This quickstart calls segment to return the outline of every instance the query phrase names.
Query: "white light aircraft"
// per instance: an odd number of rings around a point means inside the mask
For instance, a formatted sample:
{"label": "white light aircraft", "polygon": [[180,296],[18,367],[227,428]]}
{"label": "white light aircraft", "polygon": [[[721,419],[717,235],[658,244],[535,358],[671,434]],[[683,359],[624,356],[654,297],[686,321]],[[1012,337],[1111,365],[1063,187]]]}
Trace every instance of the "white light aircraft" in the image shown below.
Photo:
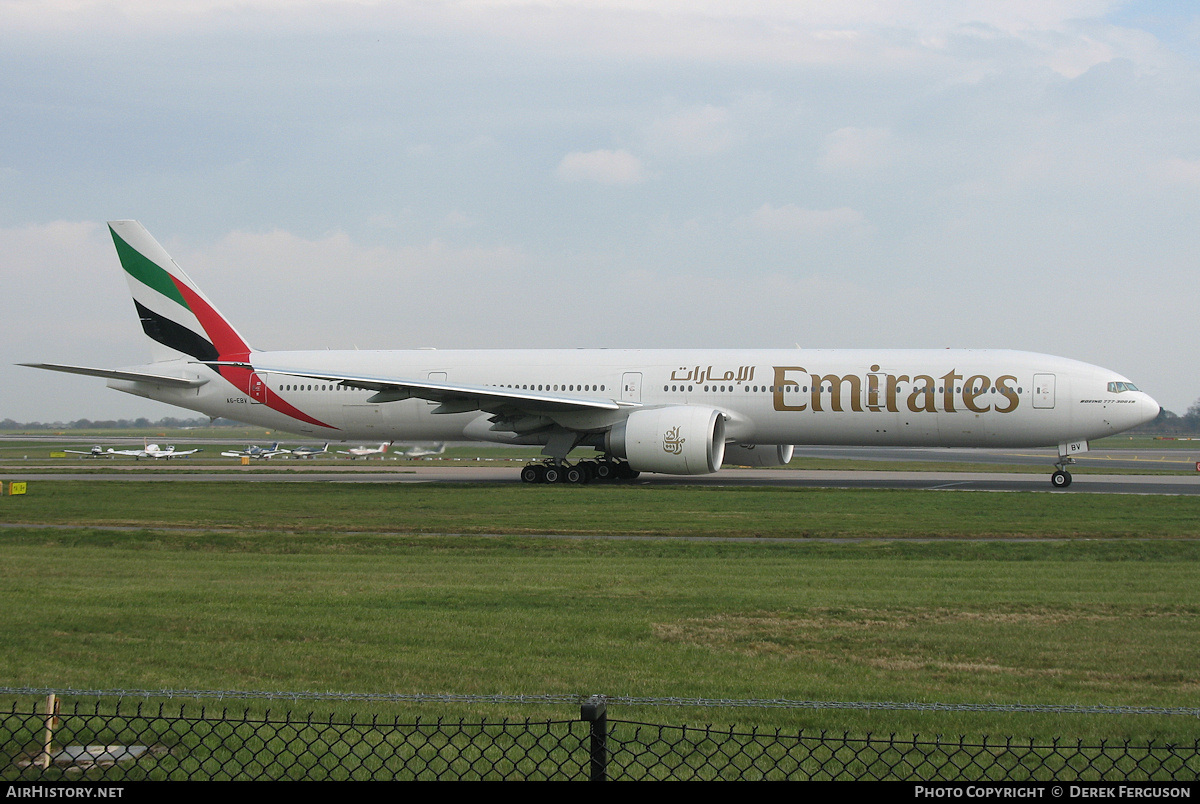
{"label": "white light aircraft", "polygon": [[244,450],[235,450],[225,451],[220,454],[224,457],[230,457],[235,458],[248,457],[258,459],[269,459],[279,455],[288,454],[289,450],[281,448],[279,442],[275,442],[269,447],[262,447],[255,445],[248,445]]}
{"label": "white light aircraft", "polygon": [[[787,464],[794,445],[1059,447],[1052,485],[1070,485],[1068,466],[1089,442],[1155,419],[1161,408],[1151,397],[1116,372],[1070,359],[1019,351],[862,349],[848,350],[683,350],[257,351],[250,346],[139,222],[119,221],[109,225],[154,362],[118,370],[43,363],[22,365],[107,378],[109,387],[219,417],[331,440],[473,441],[541,445],[547,461],[524,467],[521,478],[529,482],[634,476],[640,471],[690,476],[718,471],[723,463],[763,466]],[[599,449],[601,460],[568,464],[568,455],[578,446]]]}
{"label": "white light aircraft", "polygon": [[86,458],[111,458],[112,456],[105,454],[102,447],[99,445],[94,445],[91,449],[86,451],[80,450],[73,450],[69,449],[63,450],[65,453],[82,455]]}
{"label": "white light aircraft", "polygon": [[290,457],[306,459],[319,455],[327,453],[329,444],[327,441],[323,446],[319,448],[311,446],[300,446],[291,450]]}
{"label": "white light aircraft", "polygon": [[353,447],[348,450],[339,450],[338,454],[349,455],[351,460],[359,458],[369,458],[369,456],[378,454],[381,455],[386,453],[389,444],[385,442],[376,447]]}
{"label": "white light aircraft", "polygon": [[176,457],[182,457],[194,454],[202,450],[196,449],[182,451],[178,450],[172,445],[161,447],[157,444],[147,444],[141,449],[119,450],[109,448],[105,454],[109,455],[131,457],[138,459],[145,457],[156,459],[170,459]]}
{"label": "white light aircraft", "polygon": [[415,444],[406,449],[401,450],[399,453],[402,457],[413,458],[440,455],[444,453],[446,448],[444,441],[432,444]]}

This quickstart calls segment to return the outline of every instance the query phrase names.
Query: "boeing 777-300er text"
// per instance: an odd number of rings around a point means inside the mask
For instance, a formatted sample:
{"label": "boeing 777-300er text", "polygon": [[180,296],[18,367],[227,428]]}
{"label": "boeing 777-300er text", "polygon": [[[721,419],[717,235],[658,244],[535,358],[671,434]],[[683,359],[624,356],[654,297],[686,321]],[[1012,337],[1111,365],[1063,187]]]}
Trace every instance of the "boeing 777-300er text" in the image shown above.
{"label": "boeing 777-300er text", "polygon": [[[794,445],[1025,447],[1059,446],[1052,485],[1063,488],[1072,482],[1066,466],[1094,440],[1155,419],[1159,404],[1120,374],[1075,360],[1019,351],[955,349],[755,350],[669,350],[587,349],[350,351],[259,351],[252,349],[145,228],[133,220],[108,224],[153,356],[150,364],[111,370],[60,364],[30,363],[22,365],[106,378],[111,388],[219,417],[329,440],[475,441],[542,446],[546,459],[521,470],[525,482],[585,482],[591,478],[631,477],[642,471],[688,476],[715,472],[723,465],[779,466],[789,463]],[[573,464],[567,458],[576,447],[593,447],[602,457]]]}

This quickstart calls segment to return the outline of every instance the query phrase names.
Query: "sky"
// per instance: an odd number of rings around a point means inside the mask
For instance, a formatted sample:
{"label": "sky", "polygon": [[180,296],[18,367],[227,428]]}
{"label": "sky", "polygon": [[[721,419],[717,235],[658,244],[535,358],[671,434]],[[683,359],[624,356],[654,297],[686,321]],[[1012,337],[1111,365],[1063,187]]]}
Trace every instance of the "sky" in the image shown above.
{"label": "sky", "polygon": [[1200,282],[1200,8],[1194,2],[826,0],[378,0],[0,0],[0,349],[0,417],[24,421],[190,416],[186,411],[108,390],[102,380],[19,368],[17,362],[56,362],[112,368],[144,363],[149,355],[104,221],[140,219],[256,349],[568,347],[1011,348],[1067,356],[1119,371],[1180,415],[1200,396]]}

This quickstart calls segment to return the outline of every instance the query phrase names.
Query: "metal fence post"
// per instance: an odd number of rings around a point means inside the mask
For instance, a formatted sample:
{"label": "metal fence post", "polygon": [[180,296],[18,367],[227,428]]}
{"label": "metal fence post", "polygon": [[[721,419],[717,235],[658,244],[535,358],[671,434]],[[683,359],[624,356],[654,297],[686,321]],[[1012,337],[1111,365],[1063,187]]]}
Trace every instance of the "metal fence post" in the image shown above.
{"label": "metal fence post", "polygon": [[590,781],[607,781],[607,747],[606,743],[607,731],[607,702],[605,696],[599,695],[594,695],[581,704],[581,720],[585,721],[590,723]]}

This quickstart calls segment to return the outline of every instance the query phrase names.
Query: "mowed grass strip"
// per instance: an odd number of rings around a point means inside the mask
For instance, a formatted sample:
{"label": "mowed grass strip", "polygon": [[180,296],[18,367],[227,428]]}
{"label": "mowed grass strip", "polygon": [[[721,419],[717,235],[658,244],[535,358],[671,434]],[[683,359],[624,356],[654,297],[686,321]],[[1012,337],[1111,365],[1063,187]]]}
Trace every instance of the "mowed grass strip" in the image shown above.
{"label": "mowed grass strip", "polygon": [[1200,500],[1190,497],[1077,494],[795,489],[614,486],[550,487],[507,484],[392,484],[229,482],[34,482],[25,496],[0,498],[0,523],[181,528],[226,528],[244,531],[500,534],[560,534],[606,536],[678,536],[804,538],[977,538],[1000,537],[1053,538],[1193,538],[1200,535]]}
{"label": "mowed grass strip", "polygon": [[[1163,706],[1200,707],[1200,543],[1191,541],[923,542],[884,543],[627,541],[571,539],[394,536],[347,541],[339,535],[305,534],[255,553],[226,534],[17,530],[0,534],[0,579],[6,592],[0,656],[5,684],[54,687],[495,694],[591,694],[688,698]],[[720,711],[723,722],[861,731],[1194,740],[1195,718],[763,710]],[[482,705],[435,712],[442,717],[564,717],[563,711]],[[713,722],[717,713],[623,708],[619,716],[663,722]]]}
{"label": "mowed grass strip", "polygon": [[[0,581],[5,588],[0,660],[6,685],[91,688],[608,695],[728,699],[1200,706],[1200,540],[1196,540],[1196,503],[1189,498],[1069,494],[483,485],[232,483],[42,483],[23,497],[0,498],[0,520],[65,526],[0,528]],[[663,722],[720,722],[839,730],[1193,741],[1198,733],[1192,718],[762,710],[707,712],[624,709],[619,716]],[[560,710],[482,705],[436,712],[447,717],[564,717]],[[711,541],[569,538],[569,534],[768,537]],[[512,534],[502,539],[421,534]],[[429,709],[393,707],[404,714],[430,716]],[[814,537],[855,538],[852,543],[822,542]]]}

